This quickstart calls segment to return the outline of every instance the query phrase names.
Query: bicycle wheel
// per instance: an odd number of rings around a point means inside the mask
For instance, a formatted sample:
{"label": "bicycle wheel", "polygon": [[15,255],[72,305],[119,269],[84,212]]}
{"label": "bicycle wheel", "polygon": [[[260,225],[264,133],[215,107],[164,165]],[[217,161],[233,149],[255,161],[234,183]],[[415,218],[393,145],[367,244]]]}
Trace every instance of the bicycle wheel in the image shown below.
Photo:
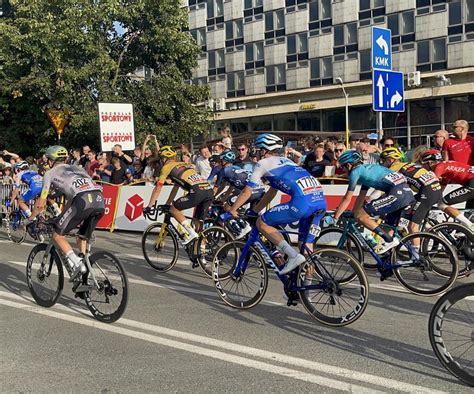
{"label": "bicycle wheel", "polygon": [[154,223],[145,230],[142,236],[142,249],[144,257],[148,264],[156,270],[162,272],[166,272],[173,268],[178,259],[178,243],[175,237],[167,228],[163,223]]}
{"label": "bicycle wheel", "polygon": [[46,244],[38,244],[33,248],[28,257],[26,269],[26,274],[27,282],[31,295],[38,305],[45,307],[51,307],[56,303],[62,291],[64,283],[64,275],[61,261],[54,247],[52,248],[48,259],[44,263],[43,260],[47,246]]}
{"label": "bicycle wheel", "polygon": [[[449,289],[456,279],[458,272],[458,264],[456,253],[447,241],[433,233],[418,233],[408,235],[400,240],[400,244],[392,250],[392,264],[402,264],[399,268],[393,269],[395,276],[402,286],[415,294],[427,296],[437,295]],[[415,256],[413,246],[414,242],[419,244],[419,256]],[[445,276],[440,275],[440,272],[445,272]]]}
{"label": "bicycle wheel", "polygon": [[[451,223],[441,223],[431,228],[430,232],[436,233],[439,236],[449,242],[457,253],[459,265],[459,270],[458,277],[463,277],[470,272],[469,264],[474,264],[474,234],[466,227],[458,223],[449,222]],[[445,276],[450,274],[440,270],[438,274]]]}
{"label": "bicycle wheel", "polygon": [[23,223],[23,219],[20,214],[16,212],[13,212],[9,214],[7,229],[7,234],[10,240],[15,243],[21,244],[25,240],[27,232],[26,233],[26,228]]}
{"label": "bicycle wheel", "polygon": [[[298,287],[315,286],[311,289],[299,291],[299,296],[304,306],[310,315],[323,324],[331,326],[344,326],[352,323],[362,316],[368,303],[369,295],[369,284],[363,268],[349,253],[333,248],[320,249],[309,256],[309,260],[300,267],[298,278]],[[349,283],[343,281],[348,277],[355,278]]]}
{"label": "bicycle wheel", "polygon": [[212,277],[212,263],[218,249],[226,243],[233,240],[232,234],[227,230],[222,227],[217,226],[213,226],[206,229],[201,232],[196,246],[199,257],[198,258],[198,263],[208,277]]}
{"label": "bicycle wheel", "polygon": [[92,290],[84,293],[84,297],[87,307],[95,318],[101,322],[110,323],[117,321],[124,314],[128,299],[128,280],[124,269],[120,261],[111,253],[102,251],[94,253],[90,257],[90,262],[94,276],[98,283],[98,289],[95,285],[90,274],[85,274],[85,283],[93,286]]}
{"label": "bicycle wheel", "polygon": [[238,261],[245,243],[240,241],[232,241],[225,244],[217,251],[213,261],[213,277],[216,289],[218,294],[225,303],[234,308],[241,309],[247,309],[253,307],[261,301],[265,294],[268,284],[268,275],[265,263],[259,252],[252,246],[245,257],[248,263],[246,270],[240,273],[237,277],[228,273],[232,272]]}
{"label": "bicycle wheel", "polygon": [[468,283],[453,288],[441,297],[432,309],[429,320],[428,327],[430,342],[435,354],[442,365],[452,374],[465,383],[474,387],[474,283]]}

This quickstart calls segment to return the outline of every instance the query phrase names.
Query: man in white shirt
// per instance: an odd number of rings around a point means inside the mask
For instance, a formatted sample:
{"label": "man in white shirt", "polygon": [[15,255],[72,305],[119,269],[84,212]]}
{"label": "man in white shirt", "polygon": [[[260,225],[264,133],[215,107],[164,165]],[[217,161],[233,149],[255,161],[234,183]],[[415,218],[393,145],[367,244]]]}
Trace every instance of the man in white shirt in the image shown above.
{"label": "man in white shirt", "polygon": [[208,178],[211,172],[211,167],[209,161],[211,154],[208,147],[206,145],[202,145],[200,149],[200,155],[196,160],[196,165],[195,163],[196,170],[204,179]]}

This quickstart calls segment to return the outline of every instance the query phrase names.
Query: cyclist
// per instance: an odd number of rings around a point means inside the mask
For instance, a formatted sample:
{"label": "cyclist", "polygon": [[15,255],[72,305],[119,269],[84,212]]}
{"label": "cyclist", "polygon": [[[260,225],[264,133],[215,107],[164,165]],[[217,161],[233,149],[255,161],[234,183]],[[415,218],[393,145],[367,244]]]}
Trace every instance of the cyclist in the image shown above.
{"label": "cyclist", "polygon": [[[399,173],[391,170],[378,164],[363,164],[363,159],[360,153],[352,150],[348,150],[341,155],[338,160],[341,165],[348,174],[349,182],[348,189],[339,206],[334,215],[334,219],[338,220],[343,213],[348,207],[351,202],[356,186],[360,184],[361,188],[353,209],[357,221],[381,237],[384,241],[379,252],[381,255],[399,244],[398,239],[393,237],[379,226],[370,216],[386,215],[386,222],[391,225],[396,225],[399,219],[403,208],[413,203],[414,199],[413,193],[407,183],[406,177]],[[365,201],[369,187],[378,191],[385,194],[366,203]]]}
{"label": "cyclist", "polygon": [[448,184],[459,184],[462,186],[446,194],[437,204],[439,208],[468,228],[474,232],[474,224],[457,209],[449,205],[452,205],[470,201],[474,198],[474,167],[469,165],[454,161],[447,161],[443,162],[441,151],[430,149],[423,153],[420,160],[424,167],[433,171],[440,180],[442,185],[445,186]]}
{"label": "cyclist", "polygon": [[380,158],[384,165],[391,170],[399,172],[405,176],[415,195],[415,203],[402,214],[409,222],[408,229],[410,233],[414,233],[419,232],[421,223],[423,222],[433,205],[437,203],[442,197],[442,188],[436,175],[419,164],[410,162],[406,163],[401,161],[405,155],[396,147],[387,147],[381,153]]}
{"label": "cyclist", "polygon": [[192,226],[191,222],[180,211],[196,207],[194,218],[198,220],[200,223],[204,220],[213,199],[213,193],[212,188],[208,181],[198,174],[192,164],[188,164],[175,160],[177,153],[171,146],[167,145],[161,148],[158,153],[161,159],[162,166],[148,205],[143,211],[145,215],[150,213],[158,197],[165,182],[168,178],[189,193],[184,196],[179,198],[173,202],[170,211],[171,215],[183,226],[187,233],[183,242],[185,246],[198,237],[198,235]]}
{"label": "cyclist", "polygon": [[[70,282],[74,281],[79,275],[86,272],[86,268],[83,262],[83,257],[86,251],[87,244],[98,222],[105,212],[104,200],[101,187],[95,184],[86,172],[81,167],[69,165],[64,162],[68,159],[68,151],[63,146],[50,146],[45,153],[50,169],[44,174],[42,190],[29,221],[31,221],[44,210],[49,193],[53,191],[57,194],[65,197],[65,208],[56,221],[52,238],[57,246],[65,255],[72,272]],[[66,234],[78,227],[77,242],[80,254],[76,255],[71,246],[65,237]]]}
{"label": "cyclist", "polygon": [[24,184],[28,186],[28,190],[19,196],[19,207],[27,218],[31,217],[32,213],[27,204],[32,200],[36,199],[40,194],[42,189],[43,181],[42,177],[35,171],[29,170],[29,164],[25,161],[16,162],[15,168],[16,176],[15,174],[14,188],[11,195],[11,201],[13,202],[19,194],[21,185]]}
{"label": "cyclist", "polygon": [[[282,235],[274,226],[288,224],[299,221],[299,242],[306,240],[311,247],[314,240],[311,229],[313,224],[317,226],[326,210],[326,205],[321,184],[305,170],[297,165],[292,161],[277,154],[283,147],[283,140],[274,134],[262,134],[256,138],[255,145],[259,152],[261,158],[258,162],[248,182],[232,207],[230,213],[236,218],[238,209],[250,199],[255,189],[259,188],[263,180],[268,182],[272,188],[277,189],[291,196],[290,201],[273,207],[258,218],[256,225],[260,232],[276,246],[278,251],[288,257],[288,262],[280,270],[280,274],[286,274],[305,262],[305,257],[294,250],[290,244],[285,241]],[[317,210],[321,210],[320,214],[315,216],[310,223],[310,218]]]}

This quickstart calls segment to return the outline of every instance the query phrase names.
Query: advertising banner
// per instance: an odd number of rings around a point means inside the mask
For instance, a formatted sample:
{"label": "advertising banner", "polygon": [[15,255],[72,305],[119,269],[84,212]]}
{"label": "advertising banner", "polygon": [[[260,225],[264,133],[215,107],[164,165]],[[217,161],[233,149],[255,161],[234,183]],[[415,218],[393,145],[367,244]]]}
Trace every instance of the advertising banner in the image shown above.
{"label": "advertising banner", "polygon": [[118,196],[120,188],[119,186],[111,185],[103,185],[103,193],[105,206],[106,210],[104,215],[99,222],[97,227],[103,229],[108,229],[112,228],[114,220],[115,212],[118,200]]}
{"label": "advertising banner", "polygon": [[123,150],[133,150],[135,147],[135,138],[134,127],[133,108],[132,104],[118,103],[99,103],[98,105],[101,140],[101,148],[103,152],[111,151],[114,145],[118,144],[122,146]]}

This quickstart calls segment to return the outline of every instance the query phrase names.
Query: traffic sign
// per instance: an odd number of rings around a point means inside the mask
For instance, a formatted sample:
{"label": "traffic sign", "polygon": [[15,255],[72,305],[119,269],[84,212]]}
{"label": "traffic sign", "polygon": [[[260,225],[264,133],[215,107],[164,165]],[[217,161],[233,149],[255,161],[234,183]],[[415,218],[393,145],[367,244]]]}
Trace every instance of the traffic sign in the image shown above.
{"label": "traffic sign", "polygon": [[373,70],[373,107],[374,111],[400,112],[404,112],[404,77],[403,72],[380,70]]}
{"label": "traffic sign", "polygon": [[372,29],[372,68],[375,69],[391,70],[392,66],[392,55],[391,34],[391,30],[374,26]]}

